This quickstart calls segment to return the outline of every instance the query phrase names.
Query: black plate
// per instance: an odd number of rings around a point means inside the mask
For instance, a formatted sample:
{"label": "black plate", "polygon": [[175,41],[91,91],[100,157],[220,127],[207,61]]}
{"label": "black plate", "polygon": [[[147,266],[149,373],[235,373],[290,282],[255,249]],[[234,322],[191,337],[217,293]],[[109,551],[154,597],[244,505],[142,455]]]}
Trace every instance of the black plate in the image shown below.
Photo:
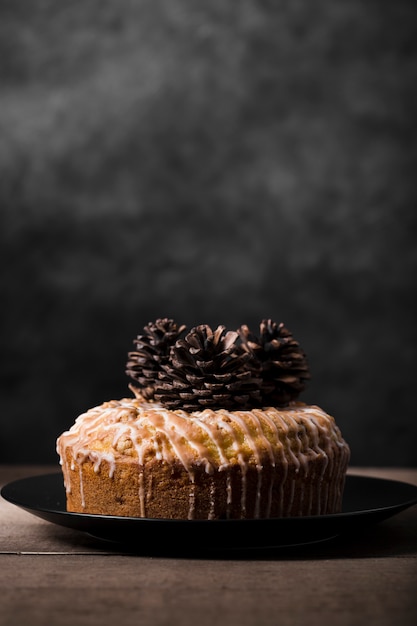
{"label": "black plate", "polygon": [[354,532],[366,525],[382,521],[417,503],[417,486],[397,481],[354,475],[347,476],[342,513],[330,515],[273,519],[247,520],[179,520],[149,519],[70,513],[66,511],[62,473],[24,478],[10,483],[1,489],[1,495],[8,501],[50,522],[88,533],[97,538],[118,543],[134,548],[160,551],[165,549],[190,550],[240,549],[274,547],[286,547],[327,540],[342,534]]}

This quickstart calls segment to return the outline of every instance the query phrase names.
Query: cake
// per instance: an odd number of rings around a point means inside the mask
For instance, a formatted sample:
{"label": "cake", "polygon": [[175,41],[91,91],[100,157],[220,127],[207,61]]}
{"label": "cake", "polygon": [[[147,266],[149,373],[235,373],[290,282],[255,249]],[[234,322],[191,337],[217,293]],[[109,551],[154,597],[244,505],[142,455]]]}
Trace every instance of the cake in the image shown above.
{"label": "cake", "polygon": [[130,387],[131,397],[108,401],[81,414],[71,428],[58,438],[57,447],[64,478],[68,512],[164,519],[209,519],[269,518],[329,514],[341,511],[344,483],[350,452],[333,417],[318,406],[302,403],[298,398],[310,376],[305,354],[285,326],[269,320],[261,321],[259,337],[243,325],[236,331],[227,331],[222,325],[213,331],[208,325],[197,326],[188,331],[166,317],[148,324],[135,340],[135,350],[128,354],[127,373],[132,380]]}

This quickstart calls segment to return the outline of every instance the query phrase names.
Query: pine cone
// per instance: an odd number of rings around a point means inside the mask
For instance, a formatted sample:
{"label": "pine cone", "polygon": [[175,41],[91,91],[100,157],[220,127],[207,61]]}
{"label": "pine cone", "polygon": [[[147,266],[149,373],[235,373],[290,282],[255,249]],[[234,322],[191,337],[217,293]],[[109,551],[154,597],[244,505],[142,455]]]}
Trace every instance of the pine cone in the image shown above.
{"label": "pine cone", "polygon": [[238,330],[242,343],[242,347],[251,357],[248,368],[260,373],[262,380],[262,405],[273,405],[284,406],[298,397],[299,393],[305,388],[305,383],[310,377],[309,369],[305,354],[283,323],[277,324],[270,319],[263,319],[260,325],[260,338],[255,336],[245,324]]}
{"label": "pine cone", "polygon": [[145,399],[149,400],[153,398],[154,394],[154,386],[158,378],[158,374],[169,360],[170,349],[186,328],[184,325],[178,326],[172,319],[164,318],[150,323],[144,327],[144,335],[138,335],[134,342],[136,350],[128,353],[128,358],[126,374],[139,383],[141,394]]}
{"label": "pine cone", "polygon": [[207,325],[201,325],[192,329],[184,339],[179,339],[172,348],[170,362],[163,365],[164,372],[159,374],[159,380],[156,385],[154,398],[170,409],[180,408],[189,411],[203,410],[204,408],[219,409],[246,409],[260,402],[260,379],[244,366],[250,356],[237,344],[238,333],[233,331],[225,332],[225,326],[220,326],[214,331]]}

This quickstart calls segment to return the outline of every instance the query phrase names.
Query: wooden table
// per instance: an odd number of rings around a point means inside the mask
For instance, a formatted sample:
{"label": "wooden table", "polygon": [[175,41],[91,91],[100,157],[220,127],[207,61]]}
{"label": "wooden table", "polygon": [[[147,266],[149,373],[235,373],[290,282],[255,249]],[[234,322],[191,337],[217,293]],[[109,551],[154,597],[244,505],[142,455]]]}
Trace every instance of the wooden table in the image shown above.
{"label": "wooden table", "polygon": [[[356,537],[347,537],[298,548],[236,555],[232,558],[219,555],[204,558],[175,556],[152,557],[126,553],[82,533],[48,523],[0,498],[0,626],[75,626],[79,625],[162,626],[250,626],[324,626],[417,626],[417,505],[390,519],[371,527]],[[357,469],[353,472],[417,484],[417,469]],[[0,466],[0,485],[21,477],[55,471],[58,467]]]}

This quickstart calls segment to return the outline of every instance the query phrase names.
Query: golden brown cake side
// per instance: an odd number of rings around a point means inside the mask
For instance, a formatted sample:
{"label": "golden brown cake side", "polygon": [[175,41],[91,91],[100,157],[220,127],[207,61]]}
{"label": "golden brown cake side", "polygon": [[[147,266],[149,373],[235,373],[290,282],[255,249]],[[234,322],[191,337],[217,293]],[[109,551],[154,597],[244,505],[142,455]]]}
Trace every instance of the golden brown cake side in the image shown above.
{"label": "golden brown cake side", "polygon": [[346,471],[349,458],[349,449],[332,417],[318,407],[295,403],[284,409],[272,407],[247,411],[206,410],[190,413],[179,410],[171,411],[156,403],[144,401],[139,397],[108,402],[81,415],[70,430],[62,434],[57,443],[63,471],[69,511],[99,514],[171,519],[262,518],[333,513],[340,510]]}

